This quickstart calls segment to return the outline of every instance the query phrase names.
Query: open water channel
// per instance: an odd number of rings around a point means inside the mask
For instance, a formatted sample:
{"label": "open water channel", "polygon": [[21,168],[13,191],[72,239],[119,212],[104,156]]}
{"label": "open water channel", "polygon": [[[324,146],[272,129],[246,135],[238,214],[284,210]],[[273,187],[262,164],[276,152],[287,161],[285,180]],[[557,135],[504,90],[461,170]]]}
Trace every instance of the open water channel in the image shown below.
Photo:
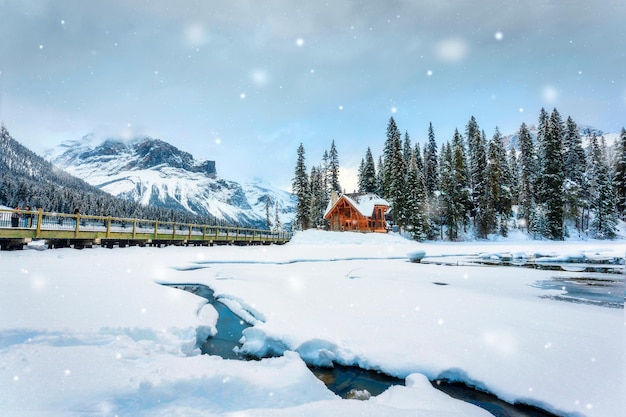
{"label": "open water channel", "polygon": [[[404,380],[380,372],[363,369],[356,366],[344,366],[336,364],[331,368],[308,366],[312,373],[319,379],[332,391],[343,398],[367,399],[371,395],[378,395],[393,385],[404,385]],[[251,326],[214,297],[213,289],[201,284],[177,284],[171,286],[191,292],[206,299],[216,310],[219,316],[217,323],[217,334],[200,343],[200,348],[203,354],[215,355],[227,359],[250,360],[259,359],[239,355],[235,349],[239,344],[243,330]],[[461,383],[442,380],[430,381],[434,387],[453,397],[476,405],[488,411],[496,417],[558,417],[541,409],[524,404],[512,404],[502,401],[492,394],[473,388]]]}

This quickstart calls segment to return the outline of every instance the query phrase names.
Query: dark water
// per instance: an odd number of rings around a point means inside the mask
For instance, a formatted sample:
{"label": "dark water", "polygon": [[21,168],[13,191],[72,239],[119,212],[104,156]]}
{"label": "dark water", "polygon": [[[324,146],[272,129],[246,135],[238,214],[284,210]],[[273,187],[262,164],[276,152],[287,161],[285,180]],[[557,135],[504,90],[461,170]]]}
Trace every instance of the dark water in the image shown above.
{"label": "dark water", "polygon": [[[404,385],[404,379],[397,378],[380,372],[363,369],[356,366],[346,366],[335,364],[332,368],[308,366],[312,373],[319,379],[333,392],[343,398],[359,398],[359,393],[365,391],[370,395],[375,396],[380,394],[390,387],[396,385]],[[215,355],[227,359],[251,360],[255,358],[240,355],[233,350],[238,345],[244,329],[251,326],[214,297],[214,292],[207,286],[199,284],[177,284],[171,286],[190,292],[207,299],[217,311],[219,316],[216,326],[218,332],[216,336],[209,338],[205,341],[199,341],[199,345],[203,354]],[[523,404],[510,404],[499,399],[495,396],[460,383],[443,380],[436,380],[431,382],[434,387],[457,399],[474,404],[488,411],[496,417],[558,417],[536,407]]]}
{"label": "dark water", "polygon": [[602,307],[624,309],[624,304],[625,288],[624,279],[612,279],[606,278],[606,275],[600,277],[590,274],[577,277],[555,277],[550,280],[539,281],[535,283],[536,287],[543,289],[564,291],[564,294],[545,296],[554,300],[585,304],[596,305]]}

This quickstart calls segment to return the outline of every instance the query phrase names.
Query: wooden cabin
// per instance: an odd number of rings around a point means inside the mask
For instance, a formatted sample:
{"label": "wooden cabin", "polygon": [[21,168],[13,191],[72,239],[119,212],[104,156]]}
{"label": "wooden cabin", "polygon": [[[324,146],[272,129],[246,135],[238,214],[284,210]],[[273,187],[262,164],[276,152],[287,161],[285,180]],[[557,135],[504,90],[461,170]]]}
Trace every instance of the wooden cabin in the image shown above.
{"label": "wooden cabin", "polygon": [[389,203],[375,194],[371,193],[364,193],[342,194],[339,198],[335,192],[331,197],[331,201],[324,217],[329,222],[331,231],[350,231],[373,232],[387,232],[385,217],[385,213],[389,208]]}

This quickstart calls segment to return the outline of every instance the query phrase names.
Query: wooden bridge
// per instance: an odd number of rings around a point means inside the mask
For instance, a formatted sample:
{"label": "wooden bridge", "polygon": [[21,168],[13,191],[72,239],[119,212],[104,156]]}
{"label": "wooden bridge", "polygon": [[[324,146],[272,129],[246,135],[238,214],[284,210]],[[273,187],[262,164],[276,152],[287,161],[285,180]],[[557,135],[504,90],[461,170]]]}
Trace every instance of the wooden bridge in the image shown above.
{"label": "wooden bridge", "polygon": [[254,245],[283,244],[289,241],[293,235],[289,232],[272,232],[260,229],[179,223],[127,218],[116,218],[108,216],[98,216],[44,212],[40,209],[36,211],[12,210],[0,209],[0,250],[19,249],[34,240],[45,240],[50,248],[70,247],[79,248],[92,247],[96,245],[107,247],[181,245],[207,246],[220,245]]}

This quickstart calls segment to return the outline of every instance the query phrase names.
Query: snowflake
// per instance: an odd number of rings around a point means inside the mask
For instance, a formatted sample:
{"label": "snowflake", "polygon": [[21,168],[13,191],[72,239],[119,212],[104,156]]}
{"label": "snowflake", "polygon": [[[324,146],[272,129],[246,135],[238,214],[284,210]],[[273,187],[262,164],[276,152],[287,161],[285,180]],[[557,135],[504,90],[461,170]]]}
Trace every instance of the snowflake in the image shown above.
{"label": "snowflake", "polygon": [[301,38],[297,38],[296,40],[296,44],[298,47],[302,47],[304,44],[304,40]]}
{"label": "snowflake", "polygon": [[494,38],[499,41],[503,39],[503,33],[500,31],[499,31],[494,34]]}

